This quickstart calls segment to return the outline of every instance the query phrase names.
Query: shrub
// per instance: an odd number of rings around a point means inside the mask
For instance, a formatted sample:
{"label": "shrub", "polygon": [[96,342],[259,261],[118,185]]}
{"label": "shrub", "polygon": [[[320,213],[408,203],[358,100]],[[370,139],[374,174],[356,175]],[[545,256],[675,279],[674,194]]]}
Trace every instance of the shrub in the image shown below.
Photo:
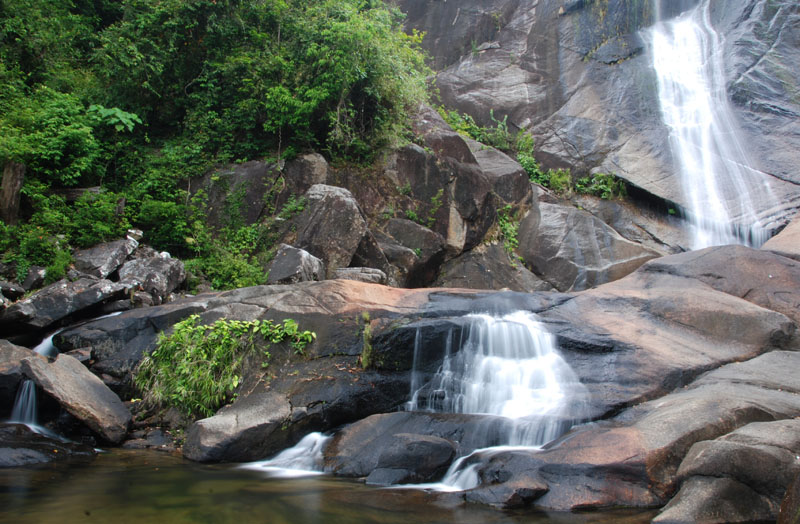
{"label": "shrub", "polygon": [[603,199],[610,199],[621,196],[627,195],[627,189],[624,181],[613,174],[607,174],[599,173],[589,177],[585,177],[578,180],[575,188],[578,193],[595,195]]}
{"label": "shrub", "polygon": [[98,243],[124,236],[130,224],[124,214],[125,204],[125,197],[111,192],[102,192],[98,194],[87,192],[78,198],[73,207],[73,217],[70,237],[73,244],[79,247],[89,247]]}
{"label": "shrub", "polygon": [[512,206],[509,204],[497,211],[498,224],[506,252],[511,256],[519,246],[518,233],[519,224],[516,218]]}
{"label": "shrub", "polygon": [[[250,355],[257,356],[256,339],[260,338],[267,345],[288,341],[297,353],[301,353],[317,336],[311,331],[300,331],[295,320],[287,319],[279,324],[266,320],[243,321],[220,319],[210,325],[201,325],[199,315],[193,315],[176,324],[170,335],[160,334],[154,351],[143,359],[135,374],[134,381],[145,402],[152,407],[173,406],[189,416],[211,416],[223,405],[233,399],[241,380],[240,374],[243,362]],[[269,353],[264,350],[262,366],[268,365]]]}

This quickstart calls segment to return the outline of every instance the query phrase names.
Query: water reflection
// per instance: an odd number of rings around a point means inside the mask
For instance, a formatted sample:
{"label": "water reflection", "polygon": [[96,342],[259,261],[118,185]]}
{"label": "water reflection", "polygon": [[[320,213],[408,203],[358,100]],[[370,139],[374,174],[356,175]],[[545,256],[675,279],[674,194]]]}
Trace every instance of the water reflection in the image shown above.
{"label": "water reflection", "polygon": [[169,523],[256,523],[285,524],[442,523],[588,523],[615,522],[632,524],[647,522],[654,516],[654,512],[572,514],[508,513],[481,506],[463,505],[461,495],[397,489],[389,490],[373,488],[360,483],[322,476],[296,479],[265,479],[262,474],[226,465],[210,466],[195,464],[174,456],[148,451],[117,451],[102,454],[89,464],[46,465],[35,468],[9,468],[0,471],[0,522],[60,524],[98,522],[118,524],[150,522]]}

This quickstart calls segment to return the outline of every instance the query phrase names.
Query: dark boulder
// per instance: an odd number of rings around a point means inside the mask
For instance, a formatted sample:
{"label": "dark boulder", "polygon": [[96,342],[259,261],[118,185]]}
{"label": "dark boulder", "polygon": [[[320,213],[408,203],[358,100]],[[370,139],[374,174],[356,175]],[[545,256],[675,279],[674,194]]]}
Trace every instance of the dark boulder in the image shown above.
{"label": "dark boulder", "polygon": [[315,184],[328,184],[328,164],[324,157],[316,152],[300,155],[296,158],[285,163],[283,170],[284,179],[286,185],[278,199],[276,208],[280,209],[291,195],[302,195]]}
{"label": "dark boulder", "polygon": [[268,284],[292,284],[297,282],[312,281],[317,281],[325,278],[325,269],[322,260],[301,249],[295,248],[285,244],[281,244],[270,267],[269,271]]}
{"label": "dark boulder", "polygon": [[186,278],[186,272],[183,264],[180,260],[165,256],[158,255],[149,257],[136,258],[125,263],[119,270],[119,282],[128,289],[147,292],[152,298],[155,305],[160,304],[168,300],[170,294],[180,286]]}
{"label": "dark boulder", "polygon": [[367,484],[388,485],[427,482],[436,480],[442,477],[456,456],[456,448],[453,442],[445,439],[433,436],[404,433],[393,434],[394,439],[381,453],[378,459],[377,468],[368,475],[366,480]]}
{"label": "dark boulder", "polygon": [[[508,419],[475,415],[411,412],[398,412],[371,416],[351,425],[337,433],[324,451],[324,468],[326,472],[345,477],[366,477],[379,468],[406,469],[410,477],[428,468],[431,475],[442,466],[426,465],[419,462],[412,464],[405,462],[403,453],[394,449],[407,439],[412,442],[422,436],[434,437],[438,439],[429,441],[432,448],[436,448],[439,458],[436,462],[445,463],[444,456],[449,455],[441,440],[452,442],[455,447],[456,456],[465,456],[476,449],[501,444],[511,424]],[[422,444],[420,450],[430,445]],[[414,437],[398,437],[409,434]]]}
{"label": "dark boulder", "polygon": [[294,220],[297,225],[297,235],[296,246],[323,260],[326,267],[326,277],[330,278],[336,269],[349,266],[367,230],[367,225],[364,215],[350,192],[342,188],[318,184],[311,187],[305,195],[309,203]]}
{"label": "dark boulder", "polygon": [[434,281],[445,256],[445,240],[441,235],[419,224],[407,219],[391,219],[385,227],[385,231],[391,238],[402,246],[413,251],[417,259],[413,266],[408,269],[408,275],[405,284],[410,287],[424,287]]}
{"label": "dark boulder", "polygon": [[2,296],[11,301],[15,301],[22,297],[25,293],[25,289],[19,285],[4,281],[0,281],[0,292]]}
{"label": "dark boulder", "polygon": [[47,362],[35,357],[28,357],[22,361],[23,373],[40,387],[50,396],[57,400],[63,408],[107,441],[118,444],[125,438],[131,422],[131,414],[114,393],[75,358],[61,354],[52,362]]}
{"label": "dark boulder", "polygon": [[37,356],[34,352],[27,348],[15,345],[5,340],[0,340],[0,407],[0,419],[4,419],[9,417],[11,413],[21,381],[25,379],[22,369],[22,359]]}
{"label": "dark boulder", "polygon": [[229,165],[208,172],[200,180],[192,180],[190,191],[195,196],[200,191],[204,191],[206,221],[212,229],[217,230],[233,223],[253,224],[268,214],[267,203],[274,199],[283,188],[283,180],[280,168],[277,164],[254,160],[238,164]]}
{"label": "dark boulder", "polygon": [[521,261],[512,259],[513,255],[509,255],[501,244],[492,243],[478,246],[444,263],[434,284],[435,287],[447,287],[490,290],[507,289],[520,292],[547,291],[553,290],[552,285],[538,277],[525,267]]}
{"label": "dark boulder", "polygon": [[0,467],[20,467],[59,461],[72,461],[78,459],[90,460],[97,453],[92,447],[87,445],[73,442],[68,442],[35,432],[27,426],[22,424],[5,423],[0,425]]}
{"label": "dark boulder", "polygon": [[80,272],[103,280],[117,270],[134,251],[138,246],[138,242],[132,238],[126,238],[97,245],[89,249],[76,251],[73,256],[75,269]]}
{"label": "dark boulder", "polygon": [[45,329],[70,316],[82,314],[86,314],[85,310],[98,306],[105,302],[116,300],[124,296],[125,286],[115,282],[88,277],[84,277],[74,281],[63,279],[40,290],[32,295],[13,304],[0,313],[0,332],[6,334]]}

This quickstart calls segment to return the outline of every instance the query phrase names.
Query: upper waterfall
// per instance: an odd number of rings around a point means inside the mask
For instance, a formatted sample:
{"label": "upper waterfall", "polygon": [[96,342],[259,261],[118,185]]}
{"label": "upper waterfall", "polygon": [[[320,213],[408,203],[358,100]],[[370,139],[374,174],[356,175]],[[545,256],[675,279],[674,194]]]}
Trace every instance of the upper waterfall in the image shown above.
{"label": "upper waterfall", "polygon": [[742,138],[728,99],[723,60],[724,37],[715,30],[711,21],[710,2],[706,0],[694,8],[673,19],[659,22],[647,32],[658,84],[658,95],[663,122],[669,129],[670,145],[689,208],[683,210],[692,227],[692,247],[697,249],[714,245],[741,244],[758,247],[770,237],[770,230],[755,211],[754,196],[760,194],[759,200],[774,200],[766,174],[756,169]]}

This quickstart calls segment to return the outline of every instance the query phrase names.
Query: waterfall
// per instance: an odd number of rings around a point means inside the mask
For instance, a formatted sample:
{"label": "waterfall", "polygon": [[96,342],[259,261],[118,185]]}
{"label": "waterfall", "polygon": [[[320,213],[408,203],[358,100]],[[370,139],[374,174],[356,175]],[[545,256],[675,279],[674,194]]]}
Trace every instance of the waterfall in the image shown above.
{"label": "waterfall", "polygon": [[15,422],[32,425],[37,425],[37,406],[36,385],[31,379],[26,379],[21,382],[19,386],[10,418],[10,422]]}
{"label": "waterfall", "polygon": [[698,6],[670,20],[659,22],[644,35],[649,42],[658,83],[659,103],[664,124],[669,128],[669,143],[679,171],[687,209],[682,210],[691,225],[694,249],[723,244],[742,244],[758,247],[770,237],[770,229],[756,216],[754,194],[761,200],[774,201],[766,174],[754,169],[738,129],[727,95],[722,57],[724,40],[712,27],[709,0],[703,0]]}
{"label": "waterfall", "polygon": [[[26,424],[37,432],[41,432],[37,420],[37,395],[35,383],[29,379],[24,379],[20,384],[11,413],[10,421]],[[35,353],[49,357],[57,356],[58,352],[53,343],[53,337],[62,330],[58,330],[47,337],[33,349]]]}
{"label": "waterfall", "polygon": [[468,316],[468,332],[460,349],[453,352],[449,342],[442,365],[431,380],[412,393],[409,409],[441,412],[496,415],[512,420],[505,444],[534,446],[541,445],[557,437],[576,422],[584,418],[586,390],[556,349],[554,339],[529,312],[520,311],[500,317],[478,314]]}
{"label": "waterfall", "polygon": [[290,478],[322,474],[323,450],[331,437],[318,432],[314,432],[307,435],[297,444],[291,448],[286,449],[271,459],[244,464],[238,467],[242,469],[248,469],[266,473],[273,478]]}

